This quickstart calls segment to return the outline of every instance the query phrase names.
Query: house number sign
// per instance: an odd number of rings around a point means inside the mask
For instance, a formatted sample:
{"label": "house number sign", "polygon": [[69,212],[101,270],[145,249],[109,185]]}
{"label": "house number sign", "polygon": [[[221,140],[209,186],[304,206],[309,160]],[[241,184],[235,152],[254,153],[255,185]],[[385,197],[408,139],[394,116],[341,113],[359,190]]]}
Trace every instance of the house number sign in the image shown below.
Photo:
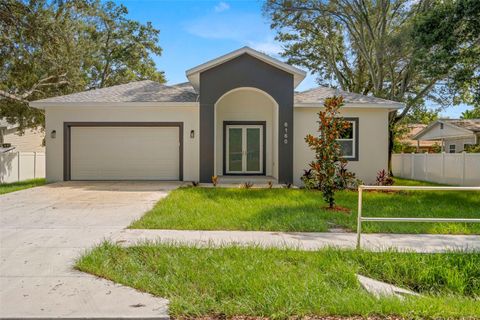
{"label": "house number sign", "polygon": [[288,144],[288,123],[286,122],[284,122],[284,144]]}

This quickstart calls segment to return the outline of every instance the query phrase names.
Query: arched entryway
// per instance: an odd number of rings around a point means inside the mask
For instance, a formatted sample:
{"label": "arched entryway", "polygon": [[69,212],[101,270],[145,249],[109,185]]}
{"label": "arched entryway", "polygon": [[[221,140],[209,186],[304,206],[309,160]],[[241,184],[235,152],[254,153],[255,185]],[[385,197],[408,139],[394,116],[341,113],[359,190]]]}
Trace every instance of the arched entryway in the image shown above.
{"label": "arched entryway", "polygon": [[229,91],[221,96],[215,104],[215,161],[214,170],[216,175],[264,175],[278,178],[278,131],[278,104],[270,95],[260,89],[249,87],[241,87]]}

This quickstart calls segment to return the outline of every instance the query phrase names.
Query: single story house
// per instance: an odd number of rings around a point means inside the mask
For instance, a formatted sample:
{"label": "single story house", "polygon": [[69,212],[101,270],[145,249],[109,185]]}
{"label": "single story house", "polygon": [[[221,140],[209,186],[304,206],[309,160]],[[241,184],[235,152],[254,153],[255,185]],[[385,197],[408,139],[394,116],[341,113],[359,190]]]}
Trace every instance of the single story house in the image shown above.
{"label": "single story house", "polygon": [[440,145],[438,141],[434,141],[414,140],[411,138],[413,137],[429,125],[423,124],[407,124],[405,133],[400,139],[401,144],[408,147],[409,151],[402,151],[405,152],[412,152],[414,149],[418,153],[423,153],[427,152],[430,153],[434,153],[435,151]]}
{"label": "single story house", "polygon": [[22,133],[20,133],[18,124],[13,124],[9,123],[6,119],[2,118],[0,121],[0,153],[12,151],[17,152],[45,152],[45,147],[43,142],[44,138],[44,134],[40,128],[36,129],[27,129]]}
{"label": "single story house", "polygon": [[468,145],[474,145],[480,143],[480,119],[440,119],[435,121],[411,138],[418,141],[439,141],[443,151],[450,153],[456,153],[463,152]]}
{"label": "single story house", "polygon": [[31,106],[46,109],[46,173],[48,181],[77,180],[176,180],[210,182],[213,176],[239,176],[244,177],[265,176],[279,183],[301,184],[301,177],[314,155],[303,140],[307,134],[316,134],[318,130],[317,115],[327,96],[342,95],[347,102],[341,113],[353,126],[353,130],[341,140],[350,169],[366,182],[374,182],[377,171],[387,168],[388,148],[388,113],[403,107],[402,104],[373,97],[339,91],[331,88],[319,87],[302,92],[293,91],[307,75],[304,71],[248,47],[244,47],[185,71],[188,82],[175,85],[165,85],[150,81],[141,81],[31,102]]}

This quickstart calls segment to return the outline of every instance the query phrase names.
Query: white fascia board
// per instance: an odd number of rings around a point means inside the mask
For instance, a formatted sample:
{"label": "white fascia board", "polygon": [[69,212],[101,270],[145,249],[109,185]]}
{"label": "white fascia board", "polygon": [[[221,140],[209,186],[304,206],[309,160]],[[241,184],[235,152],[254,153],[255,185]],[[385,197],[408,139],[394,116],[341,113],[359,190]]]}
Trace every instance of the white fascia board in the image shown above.
{"label": "white fascia board", "polygon": [[412,140],[430,141],[445,140],[465,138],[469,138],[475,136],[472,134],[465,134],[463,135],[442,136],[439,136],[434,138],[428,139],[422,140],[424,139],[413,139],[412,137]]}
{"label": "white fascia board", "polygon": [[[380,104],[362,103],[346,103],[345,105],[340,108],[356,108],[379,109],[387,109],[392,111],[397,110],[404,108],[404,105],[400,103],[396,103],[388,104],[384,103]],[[324,107],[323,103],[295,103],[294,106],[296,108],[322,108]]]}
{"label": "white fascia board", "polygon": [[305,71],[285,63],[279,60],[274,58],[255,50],[248,47],[244,47],[224,55],[212,60],[206,62],[200,65],[190,69],[186,71],[186,76],[197,91],[199,87],[199,77],[200,73],[207,70],[233,59],[245,53],[250,55],[260,60],[286,72],[294,75],[294,88],[298,86],[303,79],[307,76]]}
{"label": "white fascia board", "polygon": [[65,107],[69,108],[84,107],[176,107],[188,107],[199,108],[199,102],[30,102],[29,105],[34,108],[43,109],[51,107]]}

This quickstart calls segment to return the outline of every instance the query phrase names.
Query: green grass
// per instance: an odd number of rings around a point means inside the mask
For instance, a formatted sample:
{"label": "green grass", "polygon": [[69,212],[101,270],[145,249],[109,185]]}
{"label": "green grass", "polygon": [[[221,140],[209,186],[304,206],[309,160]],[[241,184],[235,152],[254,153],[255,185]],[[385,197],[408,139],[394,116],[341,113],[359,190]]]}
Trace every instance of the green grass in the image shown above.
{"label": "green grass", "polygon": [[46,179],[42,178],[38,178],[36,179],[26,180],[18,182],[0,184],[0,195],[12,192],[30,188],[43,185],[46,183]]}
{"label": "green grass", "polygon": [[[334,315],[346,316],[355,315],[397,315],[409,318],[453,318],[468,317],[475,318],[480,316],[480,255],[469,253],[424,254],[389,252],[380,253],[327,249],[314,252],[306,252],[291,250],[230,247],[218,248],[198,248],[160,244],[145,244],[124,248],[107,243],[103,243],[81,258],[75,266],[79,269],[152,294],[170,299],[170,312],[172,316],[238,315],[261,316],[277,318],[311,315],[317,316]],[[411,297],[401,300],[394,298],[377,299],[365,292],[356,280],[357,273],[420,292],[423,297]]]}
{"label": "green grass", "polygon": [[[211,230],[251,230],[323,232],[333,227],[341,227],[352,231],[356,230],[358,192],[350,191],[337,192],[336,199],[338,205],[351,209],[351,213],[333,212],[325,209],[326,205],[318,191],[313,191],[294,189],[251,189],[229,188],[198,188],[188,187],[175,190],[141,218],[133,223],[129,228],[150,229]],[[372,192],[364,192],[363,216],[410,217],[443,217],[476,218],[480,217],[480,192],[426,191],[411,191],[394,193]],[[391,223],[367,222],[363,224],[363,232],[462,234],[480,234],[480,224],[452,223]],[[430,183],[397,179],[396,185],[425,185]]]}

